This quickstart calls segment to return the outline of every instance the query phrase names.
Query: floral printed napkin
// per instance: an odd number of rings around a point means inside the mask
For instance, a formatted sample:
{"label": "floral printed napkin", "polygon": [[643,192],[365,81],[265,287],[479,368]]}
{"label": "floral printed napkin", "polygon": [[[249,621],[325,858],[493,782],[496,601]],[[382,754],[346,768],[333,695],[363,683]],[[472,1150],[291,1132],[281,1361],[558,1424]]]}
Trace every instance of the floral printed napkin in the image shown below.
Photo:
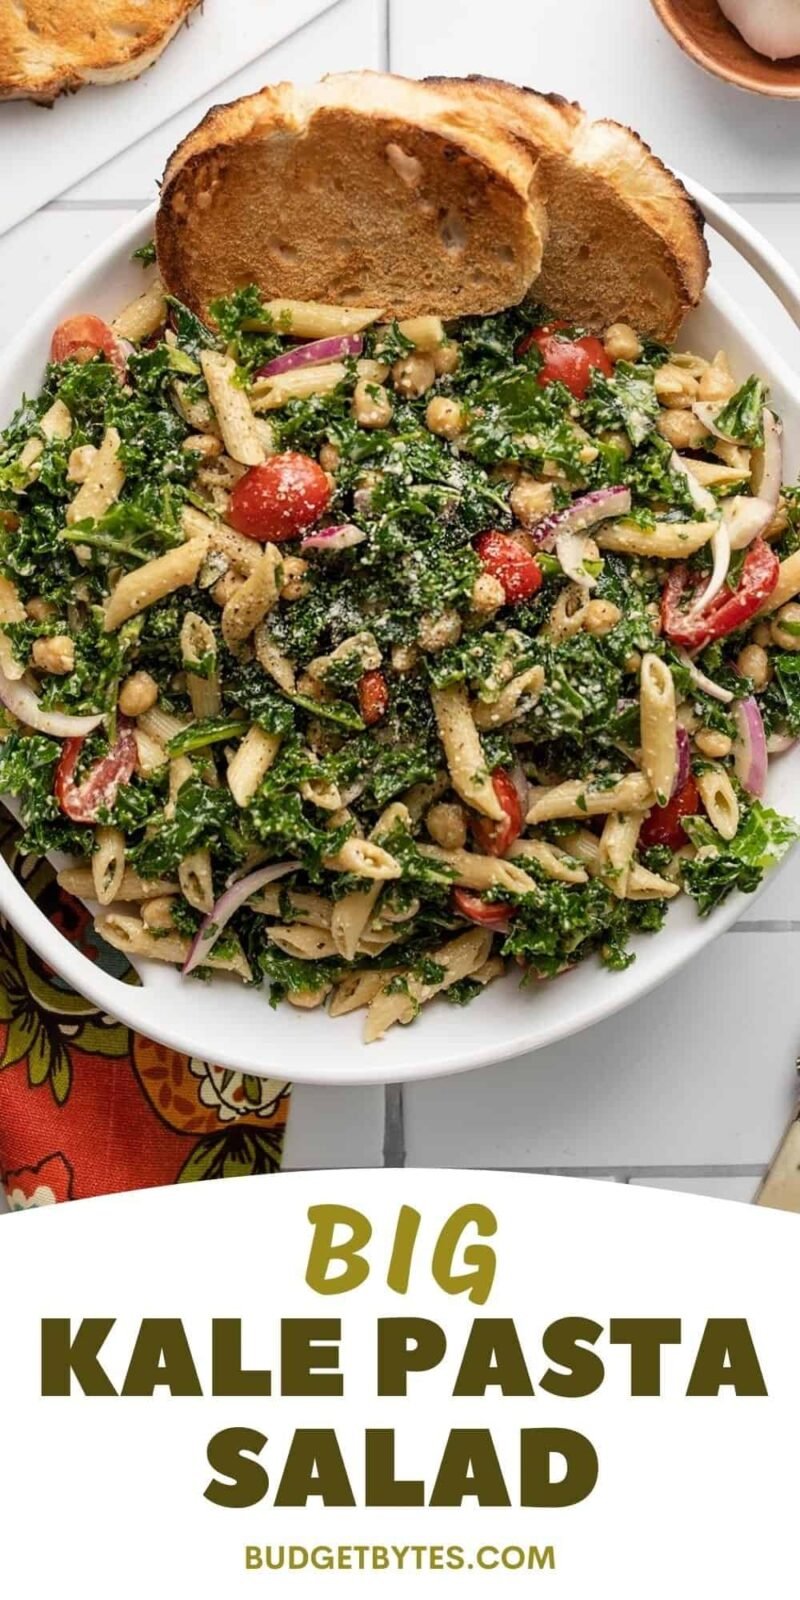
{"label": "floral printed napkin", "polygon": [[[2,919],[0,926],[0,1178],[11,1210],[114,1192],[178,1182],[275,1172],[280,1167],[291,1085],[249,1076],[194,1059],[142,1036],[102,1012],[71,989]],[[59,889],[51,866],[19,855],[17,825],[0,807],[0,852],[48,917],[84,954],[118,977],[138,981],[124,957],[98,938],[85,906]]]}

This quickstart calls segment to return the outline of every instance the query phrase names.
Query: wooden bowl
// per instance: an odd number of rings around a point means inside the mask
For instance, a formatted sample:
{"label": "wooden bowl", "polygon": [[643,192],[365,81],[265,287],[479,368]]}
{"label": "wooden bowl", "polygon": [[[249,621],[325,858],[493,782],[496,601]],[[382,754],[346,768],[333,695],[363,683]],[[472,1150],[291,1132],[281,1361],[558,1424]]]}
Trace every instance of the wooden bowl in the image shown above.
{"label": "wooden bowl", "polygon": [[723,14],[716,0],[650,0],[655,11],[684,52],[709,72],[747,91],[785,99],[800,98],[800,56],[774,62],[753,50]]}

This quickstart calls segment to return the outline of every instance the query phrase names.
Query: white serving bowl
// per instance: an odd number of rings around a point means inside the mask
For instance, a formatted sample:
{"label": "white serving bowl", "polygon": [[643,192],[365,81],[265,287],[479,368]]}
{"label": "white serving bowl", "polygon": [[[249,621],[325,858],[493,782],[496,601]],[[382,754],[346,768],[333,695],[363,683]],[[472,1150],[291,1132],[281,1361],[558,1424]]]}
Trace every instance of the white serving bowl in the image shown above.
{"label": "white serving bowl", "polygon": [[[465,1010],[435,1002],[410,1027],[393,1029],[384,1041],[365,1048],[362,1039],[363,1012],[332,1021],[324,1010],[303,1012],[286,1005],[271,1009],[266,989],[247,989],[221,976],[208,984],[182,980],[176,970],[149,961],[136,961],[143,987],[123,983],[94,966],[53,927],[0,860],[0,906],[25,940],[78,991],[137,1030],[197,1057],[252,1074],[333,1085],[407,1081],[458,1072],[539,1048],[593,1024],[638,998],[692,958],[739,917],[749,898],[737,894],[707,920],[698,919],[692,902],[683,896],[671,909],[662,932],[636,940],[636,961],[626,972],[613,975],[591,960],[562,979],[521,990],[514,974],[492,986]],[[130,260],[132,250],[152,235],[153,211],[143,213],[105,244],[46,301],[6,353],[0,372],[0,424],[5,424],[23,391],[36,392],[47,357],[52,329],[66,315],[86,310],[110,317],[141,288],[141,268]],[[761,372],[770,382],[772,398],[785,423],[787,478],[800,470],[800,381],[712,278],[700,308],[688,319],[680,343],[710,355],[724,346],[737,373]],[[800,317],[800,283],[768,244],[719,201],[691,185],[710,220],[756,266],[796,317]],[[800,746],[771,765],[766,799],[780,810],[800,816]]]}

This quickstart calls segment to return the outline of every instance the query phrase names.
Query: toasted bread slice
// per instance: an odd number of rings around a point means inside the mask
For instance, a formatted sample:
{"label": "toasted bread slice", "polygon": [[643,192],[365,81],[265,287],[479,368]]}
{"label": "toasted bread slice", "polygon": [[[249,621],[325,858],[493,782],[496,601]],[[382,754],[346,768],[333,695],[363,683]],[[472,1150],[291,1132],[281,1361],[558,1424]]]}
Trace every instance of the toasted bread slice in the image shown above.
{"label": "toasted bread slice", "polygon": [[50,105],[62,92],[75,90],[88,83],[114,83],[137,76],[157,59],[199,0],[133,0],[65,0],[57,5],[51,0],[0,0],[0,99],[29,98]]}
{"label": "toasted bread slice", "polygon": [[532,287],[532,295],[559,316],[598,329],[621,320],[659,338],[672,340],[686,312],[699,301],[710,265],[700,212],[683,186],[634,132],[610,120],[591,122],[581,108],[560,98],[490,80],[472,78],[465,80],[435,80],[437,87],[450,98],[449,125],[454,128],[484,125],[489,117],[526,144],[535,159],[548,210],[548,236],[540,275]]}
{"label": "toasted bread slice", "polygon": [[526,145],[495,124],[468,128],[457,138],[446,127],[447,100],[436,87],[382,74],[363,73],[330,78],[308,91],[283,83],[211,112],[174,154],[165,173],[156,231],[160,271],[167,288],[204,316],[214,298],[254,281],[268,297],[382,306],[387,316],[407,317],[434,310],[444,317],[493,312],[521,300],[540,269],[546,226],[535,161]]}

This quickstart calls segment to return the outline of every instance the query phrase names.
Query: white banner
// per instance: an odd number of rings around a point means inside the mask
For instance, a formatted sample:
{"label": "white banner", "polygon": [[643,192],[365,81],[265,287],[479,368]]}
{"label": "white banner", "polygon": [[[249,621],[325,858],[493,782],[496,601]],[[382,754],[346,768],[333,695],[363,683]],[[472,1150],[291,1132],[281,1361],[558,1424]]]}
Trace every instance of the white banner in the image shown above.
{"label": "white banner", "polygon": [[82,1595],[82,1600],[253,1595],[372,1595],[377,1573],[382,1591],[472,1595],[492,1584],[521,1595],[534,1575],[562,1599],[725,1595],[727,1600],[785,1589],[796,1566],[798,1393],[798,1219],[781,1213],[612,1184],[495,1173],[381,1172],[307,1174],[178,1187],[28,1212],[0,1228],[0,1423],[4,1467],[0,1577],[5,1593]]}

